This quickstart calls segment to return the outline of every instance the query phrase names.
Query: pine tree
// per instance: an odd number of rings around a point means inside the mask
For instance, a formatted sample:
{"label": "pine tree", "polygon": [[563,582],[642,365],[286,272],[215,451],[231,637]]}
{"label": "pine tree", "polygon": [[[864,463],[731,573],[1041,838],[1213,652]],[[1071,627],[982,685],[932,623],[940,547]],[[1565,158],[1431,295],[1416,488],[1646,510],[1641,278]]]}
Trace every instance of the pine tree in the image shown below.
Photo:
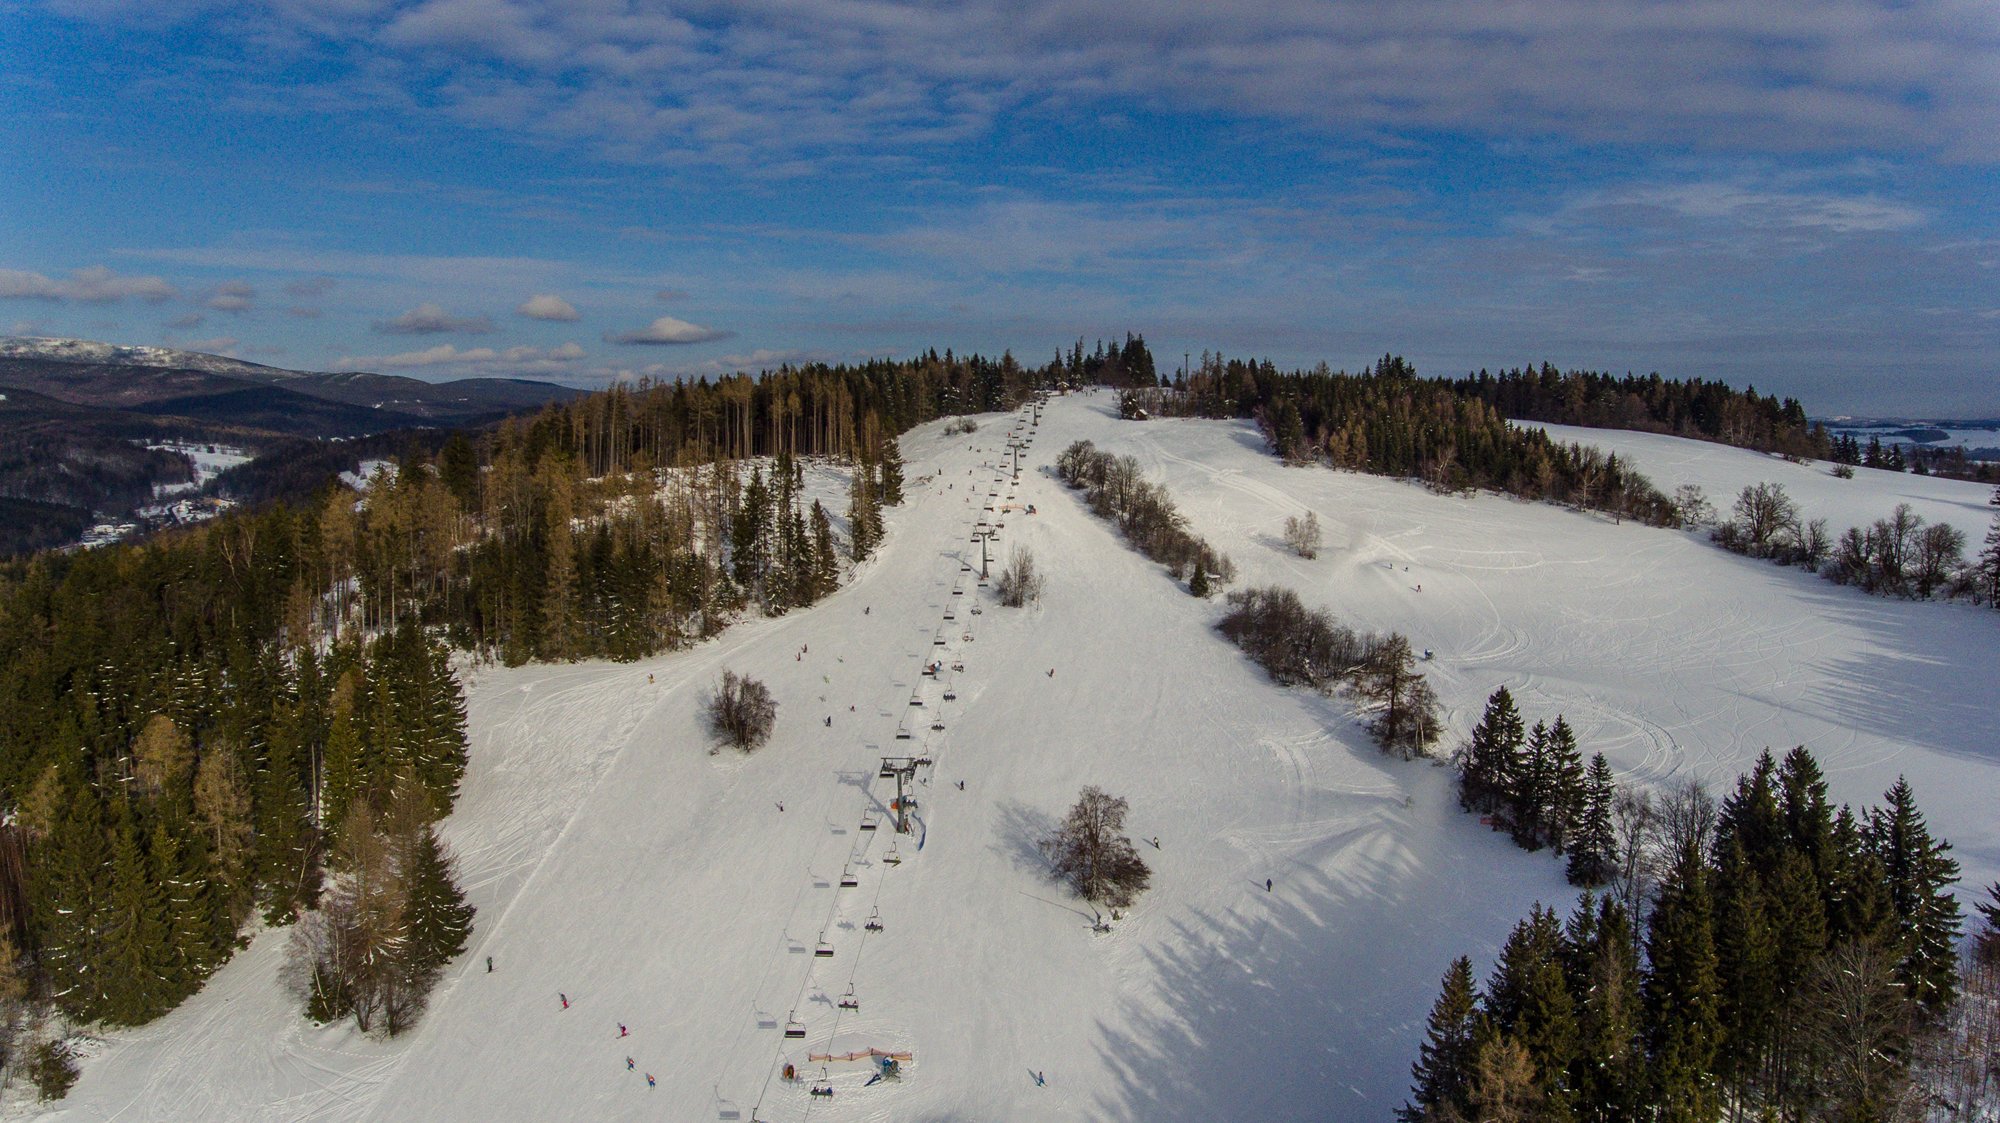
{"label": "pine tree", "polygon": [[1720,1106],[1713,1076],[1720,1042],[1718,962],[1712,935],[1713,910],[1707,872],[1701,855],[1690,842],[1684,845],[1659,890],[1647,934],[1647,970],[1643,985],[1653,1084],[1649,1098],[1663,1123],[1712,1123]]}
{"label": "pine tree", "polygon": [[850,500],[848,516],[850,527],[852,559],[858,562],[870,556],[879,538],[880,530],[878,501],[872,480],[873,467],[866,459],[856,459],[850,486]]}
{"label": "pine tree", "polygon": [[1479,1043],[1468,1097],[1472,1106],[1472,1117],[1482,1123],[1526,1123],[1537,1118],[1541,1106],[1535,1066],[1526,1048],[1503,1033],[1489,1034]]}
{"label": "pine tree", "polygon": [[812,508],[811,520],[812,536],[812,552],[814,560],[814,600],[821,598],[837,590],[839,582],[839,559],[833,541],[830,519],[821,503],[815,499]]}
{"label": "pine tree", "polygon": [[182,995],[175,980],[166,886],[155,875],[138,840],[138,829],[129,812],[120,811],[112,828],[110,892],[100,916],[106,930],[102,958],[93,966],[96,976],[97,1001],[88,1008],[89,1013],[113,1024],[138,1025],[165,1011]]}
{"label": "pine tree", "polygon": [[1740,1091],[1759,1075],[1778,1011],[1778,932],[1768,913],[1760,881],[1738,835],[1718,873],[1723,895],[1716,921],[1716,948],[1720,989],[1719,1020],[1729,1048],[1721,1054],[1722,1076]]}
{"label": "pine tree", "polygon": [[1471,1107],[1468,1092],[1474,1062],[1473,1037],[1476,1020],[1476,997],[1470,960],[1462,956],[1452,962],[1443,978],[1440,995],[1432,1007],[1418,1059],[1411,1068],[1414,1081],[1408,1102],[1396,1112],[1401,1123],[1439,1123],[1469,1120]]}
{"label": "pine tree", "polygon": [[2000,610],[2000,488],[1996,488],[1995,492],[1989,503],[1997,509],[1993,520],[1985,536],[1983,547],[1974,566],[1989,605]]}
{"label": "pine tree", "polygon": [[96,921],[108,911],[112,887],[104,859],[107,843],[102,804],[81,780],[57,778],[54,792],[44,793],[60,806],[45,837],[33,842],[32,858],[37,875],[31,882],[33,935],[50,997],[65,1010],[86,1020],[104,1014],[102,997],[96,987],[105,979],[103,941],[105,934]]}
{"label": "pine tree", "polygon": [[2000,968],[2000,882],[1996,882],[1987,888],[1987,899],[1976,903],[1975,907],[1981,918],[1980,928],[1975,934],[1973,946],[1977,962],[1988,967]]}
{"label": "pine tree", "polygon": [[1509,793],[1513,837],[1518,845],[1531,850],[1539,850],[1547,838],[1547,818],[1553,802],[1557,772],[1548,725],[1538,721],[1528,735],[1520,766],[1515,772],[1513,784]]}
{"label": "pine tree", "polygon": [[1489,697],[1481,721],[1475,726],[1465,755],[1460,778],[1460,803],[1467,811],[1492,812],[1505,805],[1514,782],[1514,773],[1524,739],[1523,723],[1509,691],[1502,685]]}
{"label": "pine tree", "polygon": [[1579,886],[1592,887],[1607,883],[1619,867],[1618,841],[1613,814],[1616,792],[1615,782],[1609,766],[1602,753],[1594,755],[1582,784],[1581,810],[1568,840],[1568,858],[1566,874],[1571,883]]}
{"label": "pine tree", "polygon": [[1543,814],[1544,832],[1550,843],[1560,853],[1565,847],[1572,823],[1581,818],[1583,811],[1585,770],[1573,730],[1560,713],[1549,730],[1547,746],[1550,776],[1548,806]]}
{"label": "pine tree", "polygon": [[1493,977],[1486,990],[1485,1009],[1497,1028],[1524,1048],[1534,1069],[1546,1119],[1567,1119],[1570,1098],[1566,1075],[1578,1049],[1575,1013],[1564,962],[1565,947],[1561,922],[1554,911],[1538,905],[1516,927],[1503,947]]}
{"label": "pine tree", "polygon": [[1885,795],[1887,806],[1871,812],[1867,839],[1883,870],[1900,933],[1897,976],[1909,998],[1933,1013],[1946,1009],[1955,998],[1958,979],[1956,945],[1960,929],[1960,909],[1950,886],[1958,880],[1959,864],[1947,856],[1951,844],[1932,838],[1907,780],[1901,776]]}
{"label": "pine tree", "polygon": [[761,469],[753,468],[750,482],[743,492],[741,504],[731,520],[732,573],[737,584],[752,597],[761,595],[769,562],[768,547],[770,516],[770,500]]}
{"label": "pine tree", "polygon": [[[1577,1011],[1577,1054],[1571,1068],[1576,1116],[1588,1123],[1622,1123],[1637,1116],[1645,1084],[1645,1058],[1641,1035],[1642,1003],[1638,956],[1629,915],[1613,897],[1599,899],[1596,914],[1589,926],[1573,922],[1570,956],[1576,964],[1574,990],[1581,996]],[[1579,908],[1580,916],[1592,906],[1587,894]]]}
{"label": "pine tree", "polygon": [[317,819],[322,828],[345,821],[351,803],[364,793],[369,772],[368,751],[361,717],[357,712],[365,686],[360,670],[351,668],[341,676],[335,688],[319,786],[320,798]]}
{"label": "pine tree", "polygon": [[899,506],[903,501],[904,466],[898,441],[893,435],[883,441],[880,466],[881,482],[881,505],[886,506]]}

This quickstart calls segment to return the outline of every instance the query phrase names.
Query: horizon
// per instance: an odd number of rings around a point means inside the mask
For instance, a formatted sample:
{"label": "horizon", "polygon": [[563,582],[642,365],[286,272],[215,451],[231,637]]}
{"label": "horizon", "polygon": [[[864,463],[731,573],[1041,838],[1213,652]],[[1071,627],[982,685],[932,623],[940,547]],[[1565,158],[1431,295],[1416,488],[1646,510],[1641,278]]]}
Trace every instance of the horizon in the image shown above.
{"label": "horizon", "polygon": [[1724,382],[1802,401],[1816,416],[1988,417],[2000,413],[2000,252],[1993,172],[2000,155],[2000,8],[1952,2],[1886,8],[1845,0],[1767,11],[1573,1],[1509,13],[1450,6],[1424,17],[1354,4],[1245,3],[1225,22],[1095,0],[931,10],[914,6],[665,6],[613,0],[355,0],[328,10],[284,1],[242,8],[199,0],[22,0],[7,7],[0,132],[26,160],[0,179],[0,321],[12,333],[198,350],[298,370],[367,370],[428,380],[518,376],[588,389],[618,378],[673,378],[912,354],[940,344],[1040,363],[1057,350],[1129,330],[1145,337],[1166,370],[1203,351],[1352,370],[1390,352],[1443,377],[1534,364]]}

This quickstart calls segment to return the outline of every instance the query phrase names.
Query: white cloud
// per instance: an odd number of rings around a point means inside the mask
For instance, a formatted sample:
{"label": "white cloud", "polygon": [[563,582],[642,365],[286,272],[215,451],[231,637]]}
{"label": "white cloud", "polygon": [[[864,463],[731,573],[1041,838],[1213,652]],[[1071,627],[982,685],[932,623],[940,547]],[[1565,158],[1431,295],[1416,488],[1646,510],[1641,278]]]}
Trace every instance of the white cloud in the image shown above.
{"label": "white cloud", "polygon": [[485,316],[467,317],[453,317],[440,304],[425,302],[390,321],[376,321],[373,326],[376,331],[387,334],[429,334],[452,333],[486,334],[495,330],[491,320]]}
{"label": "white cloud", "polygon": [[206,307],[214,310],[234,312],[241,312],[249,310],[255,295],[255,290],[245,282],[231,281],[214,286],[208,293],[204,301]]}
{"label": "white cloud", "polygon": [[190,312],[176,318],[168,324],[169,328],[185,330],[200,326],[204,321],[206,316],[197,312]]}
{"label": "white cloud", "polygon": [[67,279],[53,279],[40,273],[0,268],[0,298],[17,298],[98,303],[114,303],[129,297],[158,302],[174,298],[179,293],[173,286],[158,276],[120,275],[101,265],[71,271]]}
{"label": "white cloud", "polygon": [[553,348],[518,346],[504,349],[486,348],[460,349],[448,343],[421,350],[378,356],[343,356],[335,364],[345,368],[415,368],[419,367],[559,364],[570,363],[586,357],[587,352],[575,342],[567,342]]}
{"label": "white cloud", "polygon": [[605,333],[606,342],[630,345],[678,345],[693,344],[729,338],[733,333],[704,327],[672,317],[659,317],[644,328],[620,333]]}
{"label": "white cloud", "polygon": [[582,317],[571,303],[559,296],[548,294],[538,294],[531,297],[517,308],[517,312],[522,316],[539,320],[563,322],[576,322]]}

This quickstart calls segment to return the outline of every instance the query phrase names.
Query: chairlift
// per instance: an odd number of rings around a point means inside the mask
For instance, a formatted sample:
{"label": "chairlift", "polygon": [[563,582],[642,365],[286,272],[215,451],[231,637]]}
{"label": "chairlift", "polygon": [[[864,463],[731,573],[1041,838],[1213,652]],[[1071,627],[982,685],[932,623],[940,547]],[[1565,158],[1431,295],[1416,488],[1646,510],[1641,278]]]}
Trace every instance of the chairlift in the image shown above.
{"label": "chairlift", "polygon": [[[896,737],[897,740],[908,740],[912,739],[911,733],[906,730],[898,730]],[[885,772],[880,775],[889,776],[893,774]]]}
{"label": "chairlift", "polygon": [[912,697],[909,704],[914,707],[920,707],[924,704],[921,699],[917,697]]}
{"label": "chairlift", "polygon": [[[858,828],[863,831],[873,831],[877,829],[878,824],[872,812],[865,812]],[[891,774],[886,772],[885,775]]]}
{"label": "chairlift", "polygon": [[803,1039],[805,1035],[805,1025],[795,1018],[795,1010],[792,1017],[788,1017],[783,1033],[785,1039]]}
{"label": "chairlift", "polygon": [[871,911],[871,916],[864,925],[865,930],[872,933],[878,933],[883,931],[884,927],[879,915],[879,907]]}
{"label": "chairlift", "polygon": [[943,700],[948,701],[955,701],[957,697],[955,692],[947,690],[943,695]]}
{"label": "chairlift", "polygon": [[841,888],[857,888],[859,884],[857,875],[851,872],[843,872],[840,881]]}
{"label": "chairlift", "polygon": [[839,1000],[838,1005],[841,1010],[859,1011],[860,1005],[851,983],[846,993]]}
{"label": "chairlift", "polygon": [[834,954],[834,947],[826,941],[822,930],[814,952],[816,958],[832,958]]}
{"label": "chairlift", "polygon": [[881,860],[884,864],[891,865],[899,865],[902,859],[897,849],[896,844],[892,841],[891,847],[883,856]]}
{"label": "chairlift", "polygon": [[932,731],[942,731],[946,728],[942,722],[933,722],[930,727]]}

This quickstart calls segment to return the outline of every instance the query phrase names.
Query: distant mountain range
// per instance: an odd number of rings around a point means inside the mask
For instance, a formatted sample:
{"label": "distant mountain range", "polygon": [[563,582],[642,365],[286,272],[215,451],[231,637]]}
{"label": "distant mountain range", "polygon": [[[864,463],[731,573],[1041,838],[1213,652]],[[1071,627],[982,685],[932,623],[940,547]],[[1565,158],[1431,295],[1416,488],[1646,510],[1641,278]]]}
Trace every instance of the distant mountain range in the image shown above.
{"label": "distant mountain range", "polygon": [[476,378],[435,384],[407,377],[360,372],[326,373],[287,370],[204,353],[68,339],[0,337],[0,390],[23,390],[74,406],[160,418],[174,418],[276,434],[311,436],[351,436],[413,426],[469,424],[580,395],[580,391],[530,379]]}
{"label": "distant mountain range", "polygon": [[75,540],[78,524],[121,517],[151,498],[161,484],[186,484],[190,476],[185,456],[144,447],[169,440],[228,444],[254,453],[284,442],[295,457],[302,439],[355,438],[397,430],[471,427],[581,395],[581,391],[537,380],[478,378],[441,383],[365,372],[320,373],[283,369],[205,353],[69,339],[0,336],[0,555]]}

